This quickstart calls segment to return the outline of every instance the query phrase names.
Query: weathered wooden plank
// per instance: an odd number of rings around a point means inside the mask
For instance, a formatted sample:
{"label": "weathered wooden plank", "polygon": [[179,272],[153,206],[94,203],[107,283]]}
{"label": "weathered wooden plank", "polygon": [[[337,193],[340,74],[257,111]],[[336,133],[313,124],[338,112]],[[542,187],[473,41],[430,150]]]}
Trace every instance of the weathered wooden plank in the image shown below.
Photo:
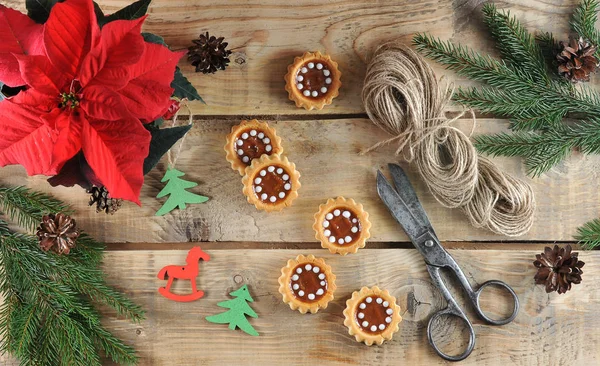
{"label": "weathered wooden plank", "polygon": [[[315,242],[312,228],[313,216],[319,205],[328,199],[339,195],[353,198],[362,203],[371,215],[373,225],[371,241],[393,242],[407,240],[401,228],[391,217],[377,196],[375,186],[376,169],[386,169],[387,163],[397,160],[393,155],[394,147],[388,147],[364,156],[359,156],[357,151],[385,138],[387,135],[362,118],[342,120],[293,121],[271,122],[283,139],[284,151],[302,174],[300,196],[293,206],[280,213],[266,213],[257,211],[243,196],[240,176],[230,168],[223,149],[226,135],[235,121],[197,121],[186,140],[176,167],[187,173],[187,178],[201,183],[196,190],[212,198],[207,204],[191,206],[184,211],[161,217],[153,216],[164,200],[154,199],[163,185],[160,181],[166,167],[162,164],[147,177],[142,193],[142,208],[127,203],[115,216],[99,215],[87,207],[87,195],[80,189],[50,188],[42,177],[26,179],[23,169],[14,166],[0,169],[0,185],[26,184],[33,188],[52,193],[75,206],[79,224],[99,239],[114,242],[243,241],[268,242]],[[578,154],[540,178],[527,179],[533,185],[538,203],[535,227],[520,240],[571,240],[576,228],[585,222],[600,215],[600,184],[595,173],[600,163],[599,156],[582,156]],[[411,169],[410,176],[440,238],[445,241],[506,240],[506,238],[471,226],[461,211],[442,208],[431,196],[418,176]],[[526,177],[520,159],[510,159],[495,159],[505,171],[520,177]],[[505,120],[478,120],[477,133],[495,132],[506,128]],[[456,125],[470,132],[471,121],[463,120]]]}
{"label": "weathered wooden plank", "polygon": [[[363,111],[360,96],[366,64],[375,47],[388,40],[400,39],[409,44],[414,33],[426,31],[444,39],[452,39],[480,50],[492,51],[493,44],[484,32],[478,5],[483,2],[468,0],[419,1],[401,0],[353,1],[338,0],[328,1],[309,0],[291,3],[287,0],[254,1],[238,0],[204,1],[174,0],[155,0],[150,7],[149,16],[144,29],[162,35],[174,49],[185,49],[199,33],[207,31],[225,37],[233,50],[231,66],[227,71],[211,75],[196,74],[185,59],[179,64],[208,104],[193,103],[193,113],[207,115],[307,114],[355,113]],[[343,87],[339,96],[332,105],[319,112],[299,110],[288,100],[283,81],[289,63],[307,50],[318,50],[329,54],[341,65]],[[577,0],[559,1],[529,0],[531,1],[510,1],[504,5],[520,18],[529,29],[553,32],[556,36],[566,38],[568,30],[568,20]],[[128,4],[130,0],[100,0],[100,5],[107,14]],[[0,3],[24,10],[24,0],[2,0]],[[436,66],[440,76],[444,74],[464,85],[464,81]]]}
{"label": "weathered wooden plank", "polygon": [[[288,364],[292,365],[339,364],[362,365],[423,364],[445,364],[433,352],[427,342],[425,330],[429,316],[443,306],[443,300],[431,283],[420,256],[415,250],[383,250],[367,250],[344,257],[330,254],[324,250],[302,252],[326,258],[337,277],[338,290],[328,308],[313,315],[302,315],[282,303],[277,281],[282,265],[300,252],[293,250],[211,250],[211,261],[202,263],[198,284],[207,293],[203,299],[190,303],[175,303],[160,296],[156,289],[164,283],[156,279],[156,273],[165,265],[183,263],[187,251],[141,251],[111,252],[107,254],[105,269],[111,282],[123,289],[148,311],[148,320],[139,325],[131,325],[122,321],[106,321],[109,330],[136,346],[142,358],[140,365],[244,364],[261,365]],[[600,341],[600,320],[595,312],[600,303],[600,269],[596,264],[600,259],[599,252],[582,252],[579,258],[588,263],[584,269],[583,282],[565,295],[546,294],[542,287],[533,285],[535,269],[531,263],[536,252],[451,250],[473,285],[492,279],[504,280],[514,288],[520,299],[522,308],[515,322],[499,327],[485,325],[470,312],[477,336],[475,349],[464,365],[535,365],[598,364],[600,356],[596,346]],[[374,285],[389,289],[399,300],[404,320],[393,340],[380,347],[358,344],[348,334],[343,322],[342,312],[351,293],[361,287]],[[227,294],[242,284],[248,284],[255,302],[251,304],[260,317],[250,321],[262,336],[253,338],[241,332],[228,330],[227,326],[208,323],[204,317],[223,311],[216,304],[229,298]],[[497,316],[508,309],[500,292],[482,298],[482,306]],[[459,335],[460,330],[447,325],[442,330],[446,336]],[[178,291],[186,291],[189,284],[178,283]]]}

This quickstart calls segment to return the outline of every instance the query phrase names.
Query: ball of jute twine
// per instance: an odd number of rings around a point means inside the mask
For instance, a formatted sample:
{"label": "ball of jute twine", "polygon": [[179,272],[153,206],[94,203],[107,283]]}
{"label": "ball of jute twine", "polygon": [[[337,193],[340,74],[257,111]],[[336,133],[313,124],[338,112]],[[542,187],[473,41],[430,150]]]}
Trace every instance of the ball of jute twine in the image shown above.
{"label": "ball of jute twine", "polygon": [[[453,92],[450,87],[440,88],[434,72],[422,58],[408,47],[398,42],[392,42],[378,47],[368,67],[362,97],[366,111],[373,123],[393,136],[360,153],[366,153],[387,144],[398,141],[399,145],[396,154],[404,153],[406,160],[414,163],[433,196],[444,206],[452,208],[461,207],[474,227],[483,227],[497,233],[509,236],[524,235],[532,227],[535,208],[534,194],[528,183],[504,173],[490,161],[479,156],[469,137],[451,124],[466,114],[465,110],[453,119],[446,119],[444,111],[452,96]],[[475,115],[470,111],[475,129]]]}

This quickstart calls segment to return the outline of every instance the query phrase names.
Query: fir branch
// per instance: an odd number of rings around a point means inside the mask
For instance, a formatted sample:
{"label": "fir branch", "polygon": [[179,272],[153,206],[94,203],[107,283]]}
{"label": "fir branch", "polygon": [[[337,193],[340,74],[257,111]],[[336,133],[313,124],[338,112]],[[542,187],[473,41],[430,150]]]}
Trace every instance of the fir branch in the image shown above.
{"label": "fir branch", "polygon": [[577,229],[577,234],[575,238],[579,243],[583,249],[590,250],[600,247],[600,219],[595,219],[587,223]]}
{"label": "fir branch", "polygon": [[49,213],[58,213],[60,212],[68,214],[72,212],[69,206],[46,194],[32,191],[26,187],[20,186],[9,188],[0,187],[0,209],[4,211],[11,219],[15,221],[21,226],[29,230],[34,230],[41,221],[43,216]]}
{"label": "fir branch", "polygon": [[[573,17],[571,23],[572,28],[577,34],[590,42],[597,47],[600,47],[600,32],[596,29],[597,15],[599,8],[599,4],[598,0],[582,0],[578,7],[574,11]],[[596,49],[595,57],[600,57],[600,49]]]}

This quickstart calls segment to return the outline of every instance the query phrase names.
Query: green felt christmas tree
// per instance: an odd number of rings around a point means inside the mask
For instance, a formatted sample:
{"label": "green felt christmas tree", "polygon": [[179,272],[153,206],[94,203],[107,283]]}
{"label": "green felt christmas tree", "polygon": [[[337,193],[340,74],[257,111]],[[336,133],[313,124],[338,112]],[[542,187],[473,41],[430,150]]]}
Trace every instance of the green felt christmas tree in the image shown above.
{"label": "green felt christmas tree", "polygon": [[253,336],[258,336],[259,334],[247,320],[246,316],[257,318],[258,316],[248,303],[253,301],[246,284],[237,290],[230,293],[230,295],[234,297],[234,299],[221,302],[216,305],[221,307],[228,308],[228,311],[215,315],[207,317],[206,320],[213,323],[224,324],[229,324],[229,329],[235,330],[236,327]]}
{"label": "green felt christmas tree", "polygon": [[160,182],[167,182],[166,186],[158,193],[157,198],[161,198],[169,194],[169,197],[162,207],[157,211],[156,216],[161,216],[166,214],[178,207],[182,210],[186,208],[186,204],[199,203],[207,202],[208,198],[204,196],[198,195],[186,190],[197,186],[197,183],[185,180],[180,178],[186,174],[174,168],[169,168]]}

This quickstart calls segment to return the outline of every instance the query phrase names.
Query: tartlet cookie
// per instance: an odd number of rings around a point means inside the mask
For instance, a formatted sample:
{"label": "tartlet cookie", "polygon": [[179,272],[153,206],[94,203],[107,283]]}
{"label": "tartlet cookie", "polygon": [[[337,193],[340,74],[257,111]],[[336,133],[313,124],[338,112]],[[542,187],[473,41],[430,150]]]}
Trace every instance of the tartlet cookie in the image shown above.
{"label": "tartlet cookie", "polygon": [[269,212],[280,210],[291,205],[294,200],[298,197],[298,191],[301,185],[299,180],[300,174],[296,169],[294,164],[290,162],[287,158],[279,155],[263,155],[261,158],[253,160],[251,165],[246,168],[245,175],[241,180],[244,186],[243,191],[247,198],[249,203],[254,204],[257,209]]}
{"label": "tartlet cookie", "polygon": [[370,236],[370,232],[371,224],[368,218],[368,214],[363,208],[362,204],[358,204],[352,199],[346,199],[342,196],[335,199],[329,199],[326,203],[319,206],[319,211],[314,215],[315,221],[313,227],[316,239],[320,241],[323,248],[329,249],[330,253],[337,253],[344,255],[351,253],[356,253],[359,248],[365,247],[366,241]]}
{"label": "tartlet cookie", "polygon": [[332,272],[330,266],[326,264],[322,258],[315,258],[312,254],[306,257],[302,255],[298,255],[295,259],[288,260],[287,265],[281,269],[281,275],[278,280],[280,285],[279,290],[283,297],[283,301],[289,305],[292,310],[297,310],[303,314],[308,312],[315,313],[320,309],[325,309],[330,301],[334,299],[334,293],[336,289],[335,281],[336,277]]}
{"label": "tartlet cookie", "polygon": [[269,126],[266,122],[262,122],[255,119],[250,121],[244,120],[238,125],[232,127],[231,132],[227,137],[227,141],[224,148],[227,153],[226,158],[231,163],[232,169],[236,170],[243,176],[246,168],[250,165],[254,159],[257,159],[264,155],[273,155],[280,154],[284,151],[281,145],[281,139],[276,133],[275,129]]}
{"label": "tartlet cookie", "polygon": [[297,107],[302,107],[308,110],[316,109],[320,110],[326,105],[331,104],[333,99],[339,95],[341,73],[338,68],[338,64],[332,60],[329,55],[324,55],[317,51],[316,53],[306,52],[302,57],[296,57],[293,63],[288,66],[288,72],[285,76],[286,84],[285,90],[288,91],[290,100],[294,101]]}
{"label": "tartlet cookie", "polygon": [[381,345],[384,341],[392,339],[394,333],[399,330],[399,324],[402,320],[400,313],[400,308],[396,303],[395,297],[391,296],[387,290],[382,290],[375,286],[371,288],[364,287],[359,291],[353,292],[352,296],[346,303],[346,308],[343,313],[345,317],[344,325],[348,328],[349,334],[354,336],[357,342],[363,342],[369,346],[373,344]]}

